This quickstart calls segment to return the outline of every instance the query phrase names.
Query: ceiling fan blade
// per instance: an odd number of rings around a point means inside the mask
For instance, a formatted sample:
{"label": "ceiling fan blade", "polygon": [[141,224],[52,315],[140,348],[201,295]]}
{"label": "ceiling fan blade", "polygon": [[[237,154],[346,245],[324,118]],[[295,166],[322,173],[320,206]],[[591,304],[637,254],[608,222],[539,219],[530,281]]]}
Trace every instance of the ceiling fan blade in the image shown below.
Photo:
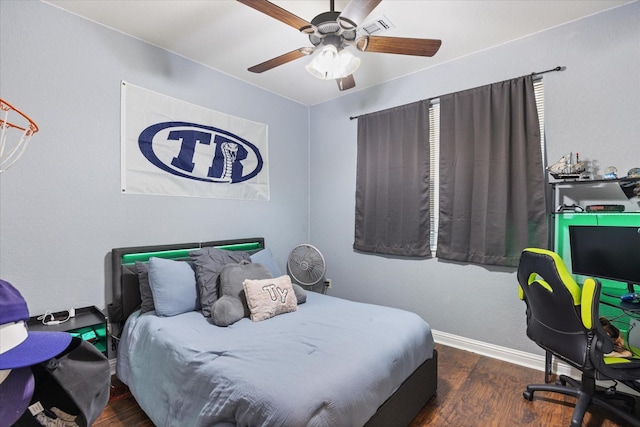
{"label": "ceiling fan blade", "polygon": [[305,20],[278,6],[266,0],[237,0],[237,1],[276,19],[299,30],[306,27],[311,27],[311,24]]}
{"label": "ceiling fan blade", "polygon": [[403,38],[399,37],[365,36],[356,41],[357,48],[361,51],[421,56],[425,56],[429,57],[434,55],[439,49],[441,45],[441,40],[431,39]]}
{"label": "ceiling fan blade", "polygon": [[336,80],[340,91],[342,91],[350,89],[356,86],[355,81],[355,80],[352,74],[348,76],[343,78],[337,79]]}
{"label": "ceiling fan blade", "polygon": [[371,12],[382,0],[351,0],[342,11],[338,18],[338,22],[341,27],[346,30],[355,29]]}
{"label": "ceiling fan blade", "polygon": [[248,71],[256,73],[261,73],[276,67],[310,54],[314,50],[304,47],[306,48],[300,48],[271,59],[262,63],[256,65],[249,68]]}

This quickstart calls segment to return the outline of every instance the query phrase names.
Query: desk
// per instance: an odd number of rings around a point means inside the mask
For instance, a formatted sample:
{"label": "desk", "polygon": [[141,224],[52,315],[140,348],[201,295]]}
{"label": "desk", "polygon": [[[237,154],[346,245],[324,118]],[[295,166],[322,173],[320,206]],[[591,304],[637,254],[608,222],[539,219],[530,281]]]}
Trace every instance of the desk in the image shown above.
{"label": "desk", "polygon": [[[634,302],[622,301],[620,297],[630,291],[625,288],[617,288],[607,287],[601,290],[600,297],[600,315],[608,318],[622,333],[627,345],[635,344],[632,346],[640,349],[640,302]],[[546,352],[545,357],[545,383],[551,382],[553,356],[550,352]],[[634,334],[630,334],[632,328],[635,324]]]}
{"label": "desk", "polygon": [[625,344],[636,355],[640,354],[640,302],[622,301],[620,297],[629,291],[622,288],[611,288],[607,287],[601,291],[601,315],[607,317],[620,331],[625,340]]}
{"label": "desk", "polygon": [[619,310],[633,318],[640,319],[640,302],[636,302],[622,301],[620,297],[629,292],[627,289],[606,288],[601,291],[600,300],[601,304]]}

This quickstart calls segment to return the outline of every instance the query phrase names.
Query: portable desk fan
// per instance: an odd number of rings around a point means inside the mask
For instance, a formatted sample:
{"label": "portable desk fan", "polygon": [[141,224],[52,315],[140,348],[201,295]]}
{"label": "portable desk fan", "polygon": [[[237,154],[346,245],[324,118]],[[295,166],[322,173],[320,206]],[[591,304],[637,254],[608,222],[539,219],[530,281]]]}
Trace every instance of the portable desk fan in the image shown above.
{"label": "portable desk fan", "polygon": [[315,247],[309,244],[299,244],[290,252],[287,262],[287,268],[292,280],[302,286],[311,288],[313,291],[319,283],[324,282],[323,293],[326,293],[326,289],[330,286],[330,279],[325,279],[326,267],[325,260],[321,252]]}

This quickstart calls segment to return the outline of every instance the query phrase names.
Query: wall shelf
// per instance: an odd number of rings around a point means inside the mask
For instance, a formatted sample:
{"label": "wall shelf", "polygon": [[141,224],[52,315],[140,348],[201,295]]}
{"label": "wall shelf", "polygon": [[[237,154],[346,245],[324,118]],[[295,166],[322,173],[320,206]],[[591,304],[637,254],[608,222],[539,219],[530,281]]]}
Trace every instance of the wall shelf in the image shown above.
{"label": "wall shelf", "polygon": [[624,178],[608,179],[604,179],[582,180],[564,180],[550,181],[549,184],[553,186],[563,184],[580,185],[584,185],[598,183],[621,183],[636,182],[640,181],[640,177],[622,177]]}
{"label": "wall shelf", "polygon": [[[585,225],[594,225],[613,222],[624,224],[634,225],[638,223],[640,214],[640,177],[624,177],[613,179],[578,180],[558,180],[549,182],[548,205],[549,231],[549,247],[553,250],[563,252],[567,224],[576,222]],[[594,204],[624,205],[624,210],[620,212],[587,212],[586,207]],[[577,205],[580,209],[559,210],[561,206]],[[635,201],[639,201],[636,206]]]}

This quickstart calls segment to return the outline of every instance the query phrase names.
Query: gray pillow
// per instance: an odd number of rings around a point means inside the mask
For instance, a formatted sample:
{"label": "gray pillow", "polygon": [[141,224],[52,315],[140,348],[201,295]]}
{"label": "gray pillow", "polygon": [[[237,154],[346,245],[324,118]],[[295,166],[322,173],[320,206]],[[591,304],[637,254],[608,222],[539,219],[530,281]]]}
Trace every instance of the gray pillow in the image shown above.
{"label": "gray pillow", "polygon": [[213,314],[211,318],[216,326],[228,326],[238,321],[244,317],[245,308],[241,299],[233,297],[229,295],[223,295],[213,304]]}
{"label": "gray pillow", "polygon": [[297,304],[302,304],[306,302],[307,294],[306,295],[306,290],[301,287],[301,286],[297,284],[292,282],[291,284],[295,294],[297,300]]}
{"label": "gray pillow", "polygon": [[249,317],[251,313],[248,307],[243,285],[244,280],[249,279],[265,279],[273,277],[268,269],[260,264],[255,264],[245,261],[243,263],[229,264],[225,265],[220,274],[220,279],[219,298],[213,305],[213,323],[218,326],[228,326],[238,321],[244,317]]}
{"label": "gray pillow", "polygon": [[152,292],[149,283],[148,272],[149,268],[148,264],[136,261],[135,266],[138,274],[138,278],[141,300],[141,306],[140,310],[142,314],[150,311],[154,311],[155,309]]}
{"label": "gray pillow", "polygon": [[238,263],[244,260],[250,262],[250,256],[247,252],[241,251],[228,251],[210,247],[193,251],[188,255],[193,262],[195,268],[202,312],[205,317],[212,317],[212,306],[219,297],[218,286],[218,277],[224,266],[231,263]]}

